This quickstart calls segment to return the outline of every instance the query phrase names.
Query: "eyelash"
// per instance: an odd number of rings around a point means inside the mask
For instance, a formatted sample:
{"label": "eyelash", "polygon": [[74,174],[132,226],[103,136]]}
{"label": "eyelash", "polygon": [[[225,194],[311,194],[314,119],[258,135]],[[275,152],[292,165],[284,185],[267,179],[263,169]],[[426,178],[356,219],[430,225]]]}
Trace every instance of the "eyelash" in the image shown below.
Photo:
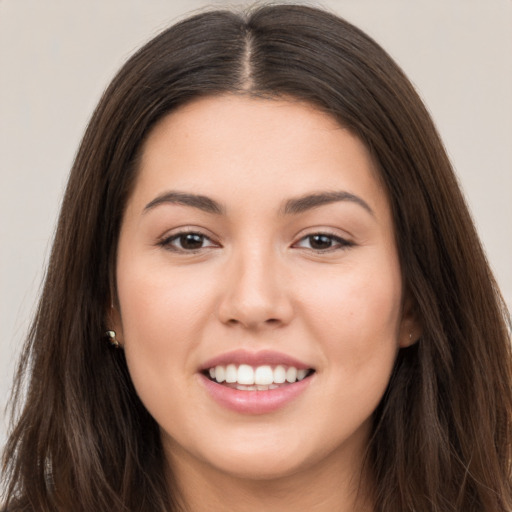
{"label": "eyelash", "polygon": [[[166,249],[174,252],[194,254],[199,252],[210,247],[213,247],[219,245],[214,242],[207,236],[202,233],[195,231],[182,231],[172,235],[161,240],[158,245]],[[181,240],[183,243],[185,236],[191,236],[200,237],[203,241],[207,240],[212,244],[205,247],[201,247],[193,249],[187,249],[183,247],[177,247],[173,245],[173,242]]]}
{"label": "eyelash", "polygon": [[[174,252],[183,253],[194,254],[206,249],[213,247],[218,246],[212,239],[200,232],[194,231],[183,231],[164,238],[157,244],[166,249]],[[354,243],[331,233],[319,232],[306,235],[297,241],[291,247],[307,249],[319,254],[343,250],[351,247],[355,245]],[[210,245],[192,249],[187,249],[182,246],[177,248],[172,242],[181,241],[181,246],[186,236],[194,236],[198,238],[203,242],[208,241]],[[321,238],[332,245],[322,249],[316,249],[312,247],[301,247],[300,244],[304,241],[309,240],[310,246],[312,241],[315,238]]]}
{"label": "eyelash", "polygon": [[320,249],[315,249],[312,247],[304,248],[321,254],[341,250],[345,250],[356,245],[350,241],[338,236],[331,233],[321,232],[315,232],[307,235],[303,237],[296,243],[292,246],[296,247],[302,242],[309,239],[310,245],[312,240],[316,237],[326,239],[331,243],[331,247]]}

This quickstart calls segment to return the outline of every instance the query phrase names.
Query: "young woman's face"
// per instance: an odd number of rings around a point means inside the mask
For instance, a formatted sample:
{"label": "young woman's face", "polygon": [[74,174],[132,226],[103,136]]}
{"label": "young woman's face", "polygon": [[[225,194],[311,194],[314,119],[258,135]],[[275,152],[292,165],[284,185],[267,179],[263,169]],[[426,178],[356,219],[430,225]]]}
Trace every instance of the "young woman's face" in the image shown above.
{"label": "young woman's face", "polygon": [[114,323],[123,344],[130,373],[139,396],[160,427],[166,454],[172,465],[251,478],[274,478],[335,465],[350,472],[357,469],[368,439],[372,415],[388,384],[398,347],[407,345],[415,328],[402,299],[402,283],[389,205],[369,154],[361,142],[327,115],[297,101],[252,99],[227,95],[200,99],[171,114],[158,124],[145,143],[138,177],[126,210],[119,239],[117,281],[120,309]]}

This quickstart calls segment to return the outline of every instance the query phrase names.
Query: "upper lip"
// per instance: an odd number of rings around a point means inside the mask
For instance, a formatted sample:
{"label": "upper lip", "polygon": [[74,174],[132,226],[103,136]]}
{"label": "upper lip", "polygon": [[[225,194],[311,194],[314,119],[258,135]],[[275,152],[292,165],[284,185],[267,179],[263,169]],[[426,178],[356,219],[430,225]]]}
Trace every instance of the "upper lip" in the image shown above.
{"label": "upper lip", "polygon": [[310,369],[312,367],[289,355],[270,350],[263,350],[256,352],[251,352],[241,349],[227,352],[211,358],[201,365],[200,371],[204,371],[219,365],[236,364],[234,365],[246,364],[254,367],[266,365],[275,366],[279,365],[290,366],[300,369]]}

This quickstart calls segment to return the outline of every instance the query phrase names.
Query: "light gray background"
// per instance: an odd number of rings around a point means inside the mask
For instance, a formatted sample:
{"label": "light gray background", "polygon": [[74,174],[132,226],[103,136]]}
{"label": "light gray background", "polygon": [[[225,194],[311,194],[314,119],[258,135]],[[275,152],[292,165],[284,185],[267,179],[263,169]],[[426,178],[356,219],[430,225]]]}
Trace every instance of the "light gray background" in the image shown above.
{"label": "light gray background", "polygon": [[[157,0],[0,0],[0,410],[5,406],[18,348],[24,338],[40,286],[66,177],[88,119],[103,90],[115,72],[131,53],[160,30],[189,12],[205,6],[239,5],[243,3]],[[325,0],[321,3],[361,27],[382,44],[406,71],[428,106],[441,133],[458,174],[492,265],[509,306],[512,300],[512,0]],[[0,446],[4,444],[6,419],[0,412]]]}

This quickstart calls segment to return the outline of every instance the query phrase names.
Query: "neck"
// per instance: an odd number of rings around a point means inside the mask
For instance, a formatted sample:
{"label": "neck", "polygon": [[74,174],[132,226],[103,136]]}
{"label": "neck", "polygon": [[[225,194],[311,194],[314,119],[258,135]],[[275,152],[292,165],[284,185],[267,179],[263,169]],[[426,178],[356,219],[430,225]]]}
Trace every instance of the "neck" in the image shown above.
{"label": "neck", "polygon": [[360,464],[355,466],[337,453],[330,454],[327,465],[325,457],[320,464],[314,464],[291,475],[269,478],[253,479],[221,472],[188,454],[175,452],[177,447],[173,447],[173,456],[169,459],[174,483],[172,487],[181,500],[183,512],[262,512],[295,512],[299,510],[307,510],[311,512],[370,512],[374,510],[369,499],[369,481],[364,475]]}

